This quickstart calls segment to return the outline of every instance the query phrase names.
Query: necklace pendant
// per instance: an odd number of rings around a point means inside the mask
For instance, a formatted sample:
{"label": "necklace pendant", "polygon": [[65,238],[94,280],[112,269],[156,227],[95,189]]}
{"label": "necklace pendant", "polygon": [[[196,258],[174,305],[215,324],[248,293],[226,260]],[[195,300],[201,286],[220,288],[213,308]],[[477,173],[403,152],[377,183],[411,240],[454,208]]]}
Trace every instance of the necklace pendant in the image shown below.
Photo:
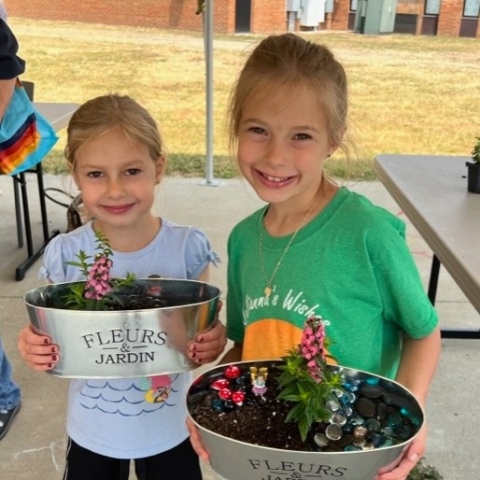
{"label": "necklace pendant", "polygon": [[267,298],[271,295],[272,291],[272,289],[268,286],[266,286],[264,290],[265,297],[267,297]]}

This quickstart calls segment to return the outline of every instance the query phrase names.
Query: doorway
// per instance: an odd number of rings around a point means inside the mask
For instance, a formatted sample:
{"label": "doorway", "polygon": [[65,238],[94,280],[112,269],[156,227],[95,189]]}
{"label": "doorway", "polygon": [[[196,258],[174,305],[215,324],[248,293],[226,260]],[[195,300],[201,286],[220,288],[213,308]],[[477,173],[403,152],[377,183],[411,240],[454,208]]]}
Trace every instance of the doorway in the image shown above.
{"label": "doorway", "polygon": [[235,9],[235,33],[249,33],[251,30],[251,0],[236,0]]}

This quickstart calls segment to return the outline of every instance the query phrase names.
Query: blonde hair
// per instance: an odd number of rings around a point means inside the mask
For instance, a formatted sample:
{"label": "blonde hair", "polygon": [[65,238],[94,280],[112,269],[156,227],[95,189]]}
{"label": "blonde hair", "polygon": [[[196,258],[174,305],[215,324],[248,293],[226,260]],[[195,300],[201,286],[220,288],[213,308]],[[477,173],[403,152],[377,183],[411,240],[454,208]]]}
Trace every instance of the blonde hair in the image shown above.
{"label": "blonde hair", "polygon": [[234,146],[238,137],[238,133],[244,105],[251,96],[259,92],[265,95],[273,95],[279,88],[283,92],[299,87],[304,87],[316,95],[318,101],[318,105],[326,116],[329,141],[336,146],[342,146],[342,139],[346,129],[348,102],[347,79],[343,66],[335,59],[331,51],[325,46],[307,41],[296,35],[288,33],[280,35],[272,35],[261,41],[252,52],[243,68],[231,93],[228,124],[230,147]]}
{"label": "blonde hair", "polygon": [[70,121],[67,130],[67,142],[64,153],[70,168],[74,168],[76,155],[79,148],[85,143],[100,136],[115,127],[120,127],[127,137],[147,146],[152,160],[156,160],[164,154],[162,138],[156,122],[147,110],[130,97],[116,94],[108,94],[91,99],[86,102],[75,112]]}

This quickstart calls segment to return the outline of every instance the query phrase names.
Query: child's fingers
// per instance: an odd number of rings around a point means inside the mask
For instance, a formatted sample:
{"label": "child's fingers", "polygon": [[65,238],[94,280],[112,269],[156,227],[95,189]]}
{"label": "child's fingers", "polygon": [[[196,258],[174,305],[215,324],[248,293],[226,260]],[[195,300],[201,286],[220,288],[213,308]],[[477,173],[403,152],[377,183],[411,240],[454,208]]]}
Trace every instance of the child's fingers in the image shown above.
{"label": "child's fingers", "polygon": [[202,442],[198,431],[196,427],[190,418],[187,418],[187,428],[190,434],[190,440],[193,448],[199,457],[204,461],[209,462],[209,453],[205,448]]}
{"label": "child's fingers", "polygon": [[211,329],[200,332],[196,337],[194,341],[189,343],[188,350],[188,356],[195,362],[200,364],[212,362],[223,352],[227,342],[226,335],[226,327],[218,321],[213,324]]}
{"label": "child's fingers", "polygon": [[218,343],[226,342],[226,329],[224,325],[217,319],[210,327],[196,334],[194,341],[195,344],[207,344],[210,342],[220,342]]}
{"label": "child's fingers", "polygon": [[31,325],[28,325],[21,330],[19,334],[19,341],[27,345],[49,345],[52,343],[50,338],[46,335],[39,334],[34,331]]}
{"label": "child's fingers", "polygon": [[59,360],[60,358],[59,354],[39,354],[23,351],[21,351],[21,355],[24,360],[29,367],[34,370],[39,371],[47,371],[53,369],[55,365]]}
{"label": "child's fingers", "polygon": [[31,326],[27,326],[19,333],[18,348],[22,357],[29,367],[38,371],[44,371],[52,369],[59,359],[59,347],[55,344],[51,343],[51,339],[47,336],[37,334],[32,330]]}

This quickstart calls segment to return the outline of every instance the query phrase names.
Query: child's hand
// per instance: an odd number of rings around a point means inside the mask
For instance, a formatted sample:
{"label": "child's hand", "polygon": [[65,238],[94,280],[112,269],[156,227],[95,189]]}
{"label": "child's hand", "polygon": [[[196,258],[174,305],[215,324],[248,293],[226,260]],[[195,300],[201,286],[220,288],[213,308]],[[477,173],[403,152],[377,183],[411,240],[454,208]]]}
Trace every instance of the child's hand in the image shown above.
{"label": "child's hand", "polygon": [[201,440],[198,430],[193,422],[189,417],[186,421],[187,428],[190,434],[190,439],[192,446],[194,450],[202,461],[209,462],[209,453],[206,449]]}
{"label": "child's hand", "polygon": [[382,467],[374,478],[374,480],[406,480],[410,472],[422,457],[424,456],[426,444],[427,430],[426,424],[425,423],[422,429],[414,440],[413,440],[408,449],[405,450],[401,459],[395,461],[393,465]]}
{"label": "child's hand", "polygon": [[218,317],[222,306],[222,302],[218,302],[217,318],[211,326],[201,332],[197,333],[193,341],[189,343],[188,350],[188,357],[198,364],[203,364],[211,362],[217,359],[219,355],[223,352],[227,342],[226,335],[226,328],[220,321]]}
{"label": "child's hand", "polygon": [[18,345],[19,350],[22,357],[30,368],[37,371],[44,371],[51,370],[58,361],[59,359],[59,349],[58,345],[52,343],[50,338],[46,335],[42,335],[35,333],[30,325],[25,327],[20,331]]}

